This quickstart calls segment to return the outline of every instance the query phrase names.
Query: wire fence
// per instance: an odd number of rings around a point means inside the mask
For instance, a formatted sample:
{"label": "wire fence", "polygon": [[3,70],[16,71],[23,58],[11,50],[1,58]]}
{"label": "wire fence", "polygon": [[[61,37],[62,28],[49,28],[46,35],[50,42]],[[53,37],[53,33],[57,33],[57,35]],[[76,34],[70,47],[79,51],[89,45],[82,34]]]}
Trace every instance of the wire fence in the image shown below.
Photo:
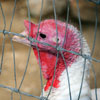
{"label": "wire fence", "polygon": [[[15,35],[21,37],[27,38],[30,42],[31,43],[39,43],[45,45],[50,46],[56,49],[56,50],[61,52],[61,55],[64,61],[65,65],[66,65],[65,59],[63,54],[62,51],[67,52],[73,53],[73,54],[81,56],[84,58],[84,64],[83,73],[80,89],[78,99],[79,100],[80,98],[83,82],[84,77],[85,67],[86,60],[89,60],[90,62],[94,61],[95,62],[100,63],[100,60],[96,60],[98,59],[92,57],[94,50],[96,43],[95,45],[96,39],[97,28],[98,22],[98,5],[100,4],[100,0],[89,0],[89,2],[91,2],[95,3],[96,7],[95,5],[95,15],[96,17],[95,22],[94,39],[92,48],[91,55],[86,55],[82,53],[82,49],[81,47],[81,52],[79,53],[72,51],[67,50],[61,47],[50,45],[50,44],[38,41],[37,38],[35,39],[28,36],[28,37],[21,34],[15,33],[16,32],[11,32],[11,28],[12,26],[15,13],[16,5],[17,0],[15,0],[14,6],[12,14],[12,17],[9,30],[10,31],[6,31],[6,22],[4,12],[2,7],[2,3],[0,1],[0,9],[2,13],[3,18],[4,26],[3,30],[0,30],[0,34],[3,34],[2,52],[2,53],[0,65],[0,72],[2,72],[2,68],[4,55],[5,43],[5,37],[7,34],[10,39],[10,41],[12,48],[13,52],[13,56],[14,72],[14,77],[15,87],[13,88],[14,87],[9,87],[2,84],[0,84],[1,89],[2,88],[9,89],[11,92],[11,100],[13,100],[13,92],[15,92],[19,94],[20,94],[20,100],[22,100],[21,94],[22,95],[23,95],[39,99],[44,100],[48,99],[48,98],[50,94],[52,89],[53,83],[55,76],[55,71],[54,72],[53,80],[52,83],[52,87],[51,85],[50,90],[47,97],[43,97],[43,83],[41,67],[41,63],[40,58],[39,49],[37,45],[34,45],[36,48],[38,52],[38,56],[40,69],[41,88],[41,96],[37,96],[24,92],[23,93],[20,89],[23,83],[23,81],[25,77],[27,70],[30,57],[31,51],[31,47],[29,47],[28,58],[27,56],[27,61],[24,73],[20,84],[18,88],[17,87],[16,70],[15,53],[15,52],[11,36],[10,37],[10,33],[11,35]],[[77,11],[79,21],[80,31],[80,35],[82,35],[82,30],[80,14],[79,1],[80,0],[76,0],[78,12]],[[67,5],[66,22],[66,29],[65,31],[67,31],[67,27],[69,20],[69,14],[70,4],[70,0],[67,0]],[[54,15],[56,26],[56,34],[58,38],[57,22],[56,11],[55,3],[55,0],[52,0],[53,7],[54,11]],[[95,86],[95,96],[96,100],[98,100],[97,91],[96,78],[96,74],[93,66],[91,66],[92,70],[94,74]],[[69,91],[70,100],[72,100],[71,93],[70,83],[69,74],[67,68],[66,69],[68,81]],[[43,1],[44,0],[42,0],[41,7],[39,23],[38,28],[38,33],[39,33],[40,24],[42,17]],[[28,14],[29,22],[31,18],[30,15],[29,0],[27,0],[27,4]],[[55,69],[53,69],[56,70],[57,63],[58,59],[59,53],[58,51],[57,54],[55,65]],[[29,32],[30,34],[30,30],[31,26],[29,23]],[[82,48],[82,39],[80,42]],[[58,40],[57,43],[58,45]],[[65,33],[66,36],[66,32]],[[37,35],[38,38],[38,34]],[[65,41],[65,38],[64,39]]]}

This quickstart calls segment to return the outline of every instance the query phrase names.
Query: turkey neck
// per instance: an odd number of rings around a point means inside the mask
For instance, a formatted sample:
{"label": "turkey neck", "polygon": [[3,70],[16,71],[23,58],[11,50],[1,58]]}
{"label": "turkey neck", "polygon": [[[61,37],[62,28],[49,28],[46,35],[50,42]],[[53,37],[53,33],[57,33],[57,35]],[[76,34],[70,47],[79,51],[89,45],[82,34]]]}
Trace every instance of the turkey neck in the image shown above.
{"label": "turkey neck", "polygon": [[[84,65],[84,59],[82,57],[78,57],[75,63],[72,64],[71,67],[69,67],[67,68],[69,76],[70,85],[71,93],[72,100],[78,100],[79,92],[80,92],[80,88],[82,80]],[[69,91],[68,78],[66,71],[66,68],[61,74],[59,78],[59,86],[60,87],[56,88],[53,87],[51,92],[49,96],[49,100],[70,100],[70,95]],[[80,97],[80,100],[91,100],[91,94],[89,84],[89,80],[88,82],[89,78],[89,63],[90,65],[89,61],[86,61],[84,73],[84,77],[83,82],[82,89]],[[44,96],[47,96],[49,91],[48,89],[48,91],[44,91]]]}

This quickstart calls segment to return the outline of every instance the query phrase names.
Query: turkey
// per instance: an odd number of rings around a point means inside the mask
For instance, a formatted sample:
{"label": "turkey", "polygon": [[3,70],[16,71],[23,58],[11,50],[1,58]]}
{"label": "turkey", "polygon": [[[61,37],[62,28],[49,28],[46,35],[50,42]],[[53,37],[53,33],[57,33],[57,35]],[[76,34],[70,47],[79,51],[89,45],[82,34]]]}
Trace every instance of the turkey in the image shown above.
{"label": "turkey", "polygon": [[[41,21],[40,26],[37,24],[35,24],[26,20],[25,21],[24,23],[25,27],[25,32],[24,30],[21,34],[25,36],[25,37],[29,36],[31,39],[33,38],[40,42],[34,43],[36,42],[30,42],[28,38],[23,38],[16,36],[13,37],[13,40],[27,45],[31,45],[33,49],[35,55],[37,59],[38,64],[39,63],[38,56],[38,52],[36,48],[36,44],[39,49],[41,65],[42,73],[44,77],[47,81],[46,85],[44,87],[43,92],[43,96],[46,97],[47,97],[51,86],[52,84],[52,89],[50,94],[48,98],[50,100],[70,100],[70,99],[70,95],[73,100],[78,100],[83,73],[83,68],[85,69],[83,82],[81,94],[79,100],[95,100],[95,92],[94,94],[92,89],[92,94],[89,84],[89,69],[91,65],[91,64],[88,60],[83,58],[83,57],[70,52],[68,51],[73,51],[79,53],[82,51],[82,54],[89,55],[90,55],[90,51],[87,43],[83,36],[81,36],[79,31],[73,25],[67,24],[67,31],[66,28],[66,23],[57,20],[57,25],[55,24],[55,20],[53,19],[46,19],[48,20]],[[59,48],[64,48],[64,50],[59,50]],[[68,82],[70,82],[70,90],[69,90],[69,86]],[[57,61],[56,69],[55,70],[55,65]],[[42,44],[45,43],[46,43],[46,45]],[[67,52],[63,51],[66,50],[67,50]],[[68,74],[67,76],[67,72],[68,70]],[[70,94],[70,93],[71,90],[71,95]],[[100,100],[100,98],[97,99]],[[38,29],[39,26],[39,31]],[[65,34],[66,31],[66,36]],[[57,35],[58,32],[58,37]],[[81,40],[82,42],[79,41]],[[54,81],[53,79],[54,76]],[[53,85],[52,83],[53,80]],[[31,26],[31,30],[30,28]],[[81,48],[82,46],[82,50]],[[57,57],[58,55],[58,59]],[[55,75],[54,73],[55,71]]]}

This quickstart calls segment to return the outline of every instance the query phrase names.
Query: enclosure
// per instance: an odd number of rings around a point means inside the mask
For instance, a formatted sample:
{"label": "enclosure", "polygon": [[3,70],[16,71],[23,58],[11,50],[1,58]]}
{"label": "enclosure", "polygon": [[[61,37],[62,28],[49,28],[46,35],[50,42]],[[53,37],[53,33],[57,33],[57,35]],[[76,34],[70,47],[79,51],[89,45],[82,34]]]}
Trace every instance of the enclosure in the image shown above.
{"label": "enclosure", "polygon": [[[95,89],[95,93],[96,91],[96,88],[100,88],[100,36],[100,0],[61,0],[63,1],[57,0],[48,0],[48,2],[45,0],[34,0],[1,0],[0,3],[0,100],[26,100],[41,99],[45,99],[41,97],[40,96],[43,86],[44,85],[46,81],[43,79],[40,65],[38,65],[35,57],[31,47],[26,46],[22,44],[18,43],[12,41],[12,37],[15,35],[21,37],[20,33],[25,29],[24,24],[24,20],[26,19],[34,22],[40,24],[41,21],[45,19],[55,19],[55,22],[57,25],[56,20],[60,20],[66,22],[66,26],[68,22],[69,23],[72,24],[80,30],[81,34],[85,37],[89,45],[91,52],[91,56],[78,54],[85,59],[86,59],[90,60],[93,65],[90,69],[90,85],[91,89]],[[38,42],[33,39],[32,42]],[[71,53],[73,53],[77,55],[77,53],[73,52]],[[44,45],[48,45],[46,44],[44,43]],[[97,97],[97,93],[96,93],[96,97]]]}

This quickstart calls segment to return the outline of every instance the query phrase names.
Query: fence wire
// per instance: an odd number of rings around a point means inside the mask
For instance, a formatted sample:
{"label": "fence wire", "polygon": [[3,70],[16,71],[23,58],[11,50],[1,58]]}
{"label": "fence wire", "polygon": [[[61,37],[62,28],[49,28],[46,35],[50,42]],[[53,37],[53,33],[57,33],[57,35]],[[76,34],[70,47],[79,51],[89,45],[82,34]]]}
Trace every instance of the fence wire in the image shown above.
{"label": "fence wire", "polygon": [[[83,54],[82,49],[82,38],[80,38],[81,50],[81,52],[79,53],[72,51],[67,50],[63,48],[64,43],[66,38],[65,38],[67,34],[66,35],[67,31],[67,28],[69,20],[69,14],[70,4],[70,0],[68,0],[66,1],[67,5],[66,21],[66,25],[64,41],[63,42],[62,47],[58,46],[57,43],[58,45],[58,40],[56,39],[57,40],[56,42],[56,46],[50,45],[50,44],[38,41],[37,38],[35,39],[28,36],[24,36],[24,35],[13,32],[11,32],[11,29],[13,22],[16,6],[16,4],[17,0],[15,0],[14,7],[13,9],[11,21],[9,31],[6,31],[6,21],[4,13],[2,6],[2,4],[0,1],[0,9],[2,13],[3,18],[4,26],[3,30],[0,30],[0,34],[3,34],[2,52],[2,53],[0,65],[0,72],[2,72],[3,59],[4,55],[5,45],[5,36],[8,35],[12,47],[13,55],[14,71],[14,77],[15,85],[14,89],[13,87],[6,86],[2,84],[0,84],[0,87],[3,88],[7,89],[11,91],[11,100],[13,100],[13,93],[15,92],[19,94],[20,96],[20,100],[22,100],[21,94],[22,95],[23,95],[39,99],[43,100],[47,100],[50,94],[52,89],[53,83],[55,77],[55,73],[58,59],[59,55],[59,50],[61,53],[61,55],[64,61],[65,66],[67,66],[64,56],[62,52],[64,51],[65,52],[69,52],[76,55],[82,56],[84,59],[84,63],[82,79],[81,83],[80,88],[78,99],[79,100],[80,98],[81,93],[82,89],[83,82],[85,70],[85,65],[87,60],[91,61],[90,62],[94,61],[95,62],[100,63],[100,60],[96,60],[98,59],[92,57],[93,55],[95,46],[97,29],[98,21],[98,5],[100,4],[100,0],[89,0],[87,1],[95,3],[96,7],[95,5],[95,15],[96,17],[95,22],[94,39],[92,48],[91,53],[91,55],[87,55]],[[31,43],[35,42],[33,43],[39,43],[45,45],[50,46],[56,49],[57,51],[57,55],[55,64],[54,73],[52,84],[50,88],[50,90],[47,96],[48,97],[43,97],[43,83],[41,67],[41,62],[40,58],[39,49],[37,45],[37,44],[35,45],[38,52],[38,57],[40,69],[40,73],[41,87],[41,96],[37,96],[24,92],[23,93],[20,89],[23,83],[23,81],[25,78],[25,77],[27,70],[30,57],[31,51],[31,47],[29,47],[29,49],[26,65],[24,73],[20,84],[18,88],[17,87],[16,70],[15,53],[15,52],[12,40],[10,36],[11,33],[11,35],[15,35],[17,36],[27,38],[30,42],[32,46],[33,44]],[[54,17],[56,25],[56,37],[57,39],[58,37],[57,20],[56,12],[55,1],[56,0],[52,0],[53,7],[54,11]],[[78,13],[77,11],[79,21],[80,31],[80,35],[82,35],[82,29],[80,13],[79,2],[79,0],[76,0],[77,6]],[[95,96],[96,100],[98,100],[97,92],[96,75],[93,65],[91,67],[94,74],[95,92]],[[67,77],[68,81],[69,91],[70,100],[72,100],[71,91],[69,75],[67,67],[66,68]],[[37,37],[38,37],[39,30],[40,26],[40,23],[42,19],[43,0],[40,1],[42,1],[41,6],[40,17],[39,21]],[[29,0],[27,0],[27,4],[28,14],[29,22],[31,18],[30,15]],[[31,29],[31,24],[29,24],[29,34]]]}

